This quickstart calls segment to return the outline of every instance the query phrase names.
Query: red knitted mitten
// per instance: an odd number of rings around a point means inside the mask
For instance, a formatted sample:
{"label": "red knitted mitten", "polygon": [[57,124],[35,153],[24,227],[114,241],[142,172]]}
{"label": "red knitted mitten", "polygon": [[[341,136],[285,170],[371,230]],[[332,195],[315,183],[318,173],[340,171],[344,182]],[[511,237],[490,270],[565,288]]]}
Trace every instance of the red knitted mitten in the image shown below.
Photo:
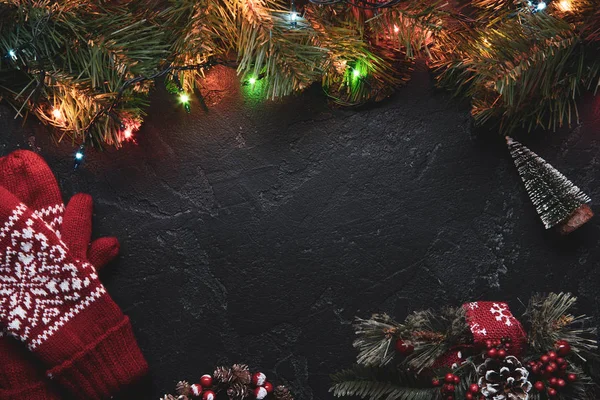
{"label": "red knitted mitten", "polygon": [[[60,237],[63,232],[61,228],[64,218],[65,207],[63,203],[59,186],[51,170],[43,158],[31,151],[25,150],[17,150],[4,157],[0,158],[0,184],[19,199],[23,203],[27,205],[32,212],[46,222]],[[112,236],[95,240],[90,244],[77,241],[77,245],[87,248],[87,258],[91,264],[97,267],[104,265],[118,254],[119,246],[118,240]],[[80,229],[91,230],[91,213],[87,215],[81,214],[79,207],[74,207],[69,217],[75,217],[79,224],[70,223],[71,227],[76,226]],[[75,244],[66,239],[67,244],[71,247]]]}
{"label": "red knitted mitten", "polygon": [[[91,198],[86,195],[75,195],[68,204],[66,214],[63,219],[64,207],[57,182],[50,169],[42,158],[30,151],[18,150],[0,159],[0,186],[4,186],[26,204],[50,226],[56,230],[60,229],[64,218],[68,232],[82,231],[81,235],[68,234],[64,240],[70,249],[77,248],[80,258],[85,258],[85,252],[81,252],[80,248],[86,248],[88,261],[98,270],[118,254],[119,244],[116,238],[102,238],[95,241],[89,246],[92,216]],[[0,332],[0,400],[18,399],[23,400],[51,400],[62,398],[45,375],[45,366],[30,353],[25,346],[9,336],[5,336]]]}
{"label": "red knitted mitten", "polygon": [[0,322],[11,334],[25,343],[34,354],[50,367],[48,374],[78,397],[84,399],[99,399],[109,397],[147,372],[147,365],[137,345],[128,319],[105,291],[92,265],[73,255],[52,229],[9,192],[0,188],[0,306]]}
{"label": "red knitted mitten", "polygon": [[[0,180],[9,181],[6,185],[11,187],[23,197],[39,208],[35,215],[47,218],[48,224],[56,227],[60,222],[60,212],[39,212],[39,210],[61,210],[60,195],[54,178],[45,163],[33,153],[22,151],[0,160],[0,171],[9,173],[0,175]],[[29,363],[18,347],[4,338],[0,343],[0,360],[3,367],[0,377],[0,399],[57,399],[57,395],[52,395],[46,381],[42,381],[37,369]],[[97,245],[87,249],[91,232],[91,197],[84,195],[75,195],[67,207],[62,228],[65,232],[64,238],[70,249],[71,256],[85,261],[87,251],[89,259],[96,261],[98,268],[118,253],[118,242],[113,238],[96,241]],[[37,304],[25,303],[26,308],[37,311],[32,326],[37,327],[37,319],[42,318],[46,325],[52,318],[40,316],[39,312],[43,309],[45,313],[52,308],[39,303]],[[33,156],[27,163],[19,162],[24,157],[12,157],[13,164],[20,173],[15,173],[6,168],[6,160],[19,153]],[[85,398],[96,398],[90,392],[76,388],[74,392]],[[92,389],[99,396],[110,388]],[[34,187],[39,183],[46,186],[41,192]],[[76,378],[66,380],[76,386]],[[5,285],[1,285],[0,291],[6,292]],[[47,207],[48,204],[58,204],[58,207]],[[145,369],[145,363],[139,354],[140,361]],[[68,375],[69,369],[65,367],[64,375]],[[123,323],[127,332],[128,323]],[[24,186],[23,181],[32,183]],[[6,307],[2,306],[0,312],[3,312]],[[8,259],[3,264],[11,264]],[[117,376],[111,380],[122,379]],[[81,376],[85,379],[85,371]],[[54,184],[48,185],[48,180]],[[58,381],[64,380],[59,376]],[[134,343],[134,350],[138,351]]]}

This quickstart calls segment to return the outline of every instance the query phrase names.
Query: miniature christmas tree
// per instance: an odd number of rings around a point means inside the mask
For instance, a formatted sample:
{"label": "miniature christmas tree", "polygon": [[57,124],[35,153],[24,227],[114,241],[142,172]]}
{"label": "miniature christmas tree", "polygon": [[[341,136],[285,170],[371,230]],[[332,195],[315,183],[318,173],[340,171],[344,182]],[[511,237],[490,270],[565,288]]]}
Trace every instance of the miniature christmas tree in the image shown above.
{"label": "miniature christmas tree", "polygon": [[546,229],[556,227],[561,234],[568,234],[581,226],[591,219],[593,212],[587,203],[591,202],[590,198],[562,174],[543,159],[523,145],[509,137],[506,137],[508,147],[529,196]]}

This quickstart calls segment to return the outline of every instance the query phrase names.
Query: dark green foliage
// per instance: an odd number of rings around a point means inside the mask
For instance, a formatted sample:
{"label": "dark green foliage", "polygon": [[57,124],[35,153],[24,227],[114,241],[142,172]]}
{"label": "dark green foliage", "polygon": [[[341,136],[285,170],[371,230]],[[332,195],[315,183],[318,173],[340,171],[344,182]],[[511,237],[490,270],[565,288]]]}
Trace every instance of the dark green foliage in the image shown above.
{"label": "dark green foliage", "polygon": [[333,384],[330,390],[336,397],[357,396],[364,399],[375,400],[431,400],[442,399],[439,388],[431,387],[430,383],[425,382],[415,374],[410,372],[392,367],[375,368],[360,365],[356,365],[351,369],[341,371],[331,376]]}
{"label": "dark green foliage", "polygon": [[476,0],[469,13],[469,18],[459,18],[460,22],[449,27],[437,43],[440,51],[433,51],[439,84],[452,90],[458,95],[469,97],[472,102],[472,114],[478,124],[494,123],[498,125],[501,133],[509,133],[519,128],[530,130],[536,128],[553,129],[578,120],[576,101],[585,90],[596,91],[600,74],[599,44],[587,32],[598,31],[598,21],[594,14],[599,2],[583,0],[572,2],[574,9],[568,12],[561,11],[559,1],[550,3],[546,11],[533,13],[525,1],[504,1]]}

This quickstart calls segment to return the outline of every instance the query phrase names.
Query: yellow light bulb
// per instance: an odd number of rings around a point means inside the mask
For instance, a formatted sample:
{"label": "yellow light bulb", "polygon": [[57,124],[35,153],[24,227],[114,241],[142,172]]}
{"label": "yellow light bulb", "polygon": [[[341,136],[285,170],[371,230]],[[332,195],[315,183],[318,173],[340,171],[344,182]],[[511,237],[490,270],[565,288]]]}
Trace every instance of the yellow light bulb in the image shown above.
{"label": "yellow light bulb", "polygon": [[52,111],[52,116],[57,120],[61,120],[62,118],[62,114],[61,110],[55,107]]}

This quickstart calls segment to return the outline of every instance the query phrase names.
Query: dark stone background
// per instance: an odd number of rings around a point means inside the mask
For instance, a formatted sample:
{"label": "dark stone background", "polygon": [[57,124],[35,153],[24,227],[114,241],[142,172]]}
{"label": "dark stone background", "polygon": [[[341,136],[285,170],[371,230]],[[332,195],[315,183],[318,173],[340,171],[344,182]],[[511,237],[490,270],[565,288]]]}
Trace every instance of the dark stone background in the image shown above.
{"label": "dark stone background", "polygon": [[[125,398],[155,399],[172,389],[178,379],[195,380],[218,364],[244,362],[267,373],[273,381],[290,383],[299,400],[328,399],[329,374],[353,362],[351,322],[354,316],[384,310],[402,319],[411,310],[479,299],[508,300],[516,313],[534,291],[571,291],[580,296],[580,311],[599,317],[600,229],[598,217],[570,236],[562,239],[544,230],[528,198],[502,139],[472,131],[467,104],[459,104],[443,92],[436,91],[427,72],[421,67],[409,85],[383,104],[358,110],[331,108],[318,88],[280,102],[263,101],[239,84],[232,71],[217,70],[209,74],[205,90],[209,111],[194,104],[189,116],[168,95],[160,91],[154,95],[146,123],[137,135],[138,144],[126,144],[121,151],[90,152],[83,170],[72,171],[73,148],[69,142],[54,147],[41,124],[32,120],[23,126],[8,107],[0,107],[0,154],[33,146],[46,158],[57,175],[66,198],[77,192],[90,192],[95,200],[95,230],[98,235],[115,234],[122,242],[122,254],[102,275],[110,293],[132,320],[139,343],[151,366],[151,378]],[[556,133],[526,136],[523,141],[569,177],[596,201],[600,196],[597,180],[600,176],[600,99],[589,98],[581,104],[582,124]]]}

